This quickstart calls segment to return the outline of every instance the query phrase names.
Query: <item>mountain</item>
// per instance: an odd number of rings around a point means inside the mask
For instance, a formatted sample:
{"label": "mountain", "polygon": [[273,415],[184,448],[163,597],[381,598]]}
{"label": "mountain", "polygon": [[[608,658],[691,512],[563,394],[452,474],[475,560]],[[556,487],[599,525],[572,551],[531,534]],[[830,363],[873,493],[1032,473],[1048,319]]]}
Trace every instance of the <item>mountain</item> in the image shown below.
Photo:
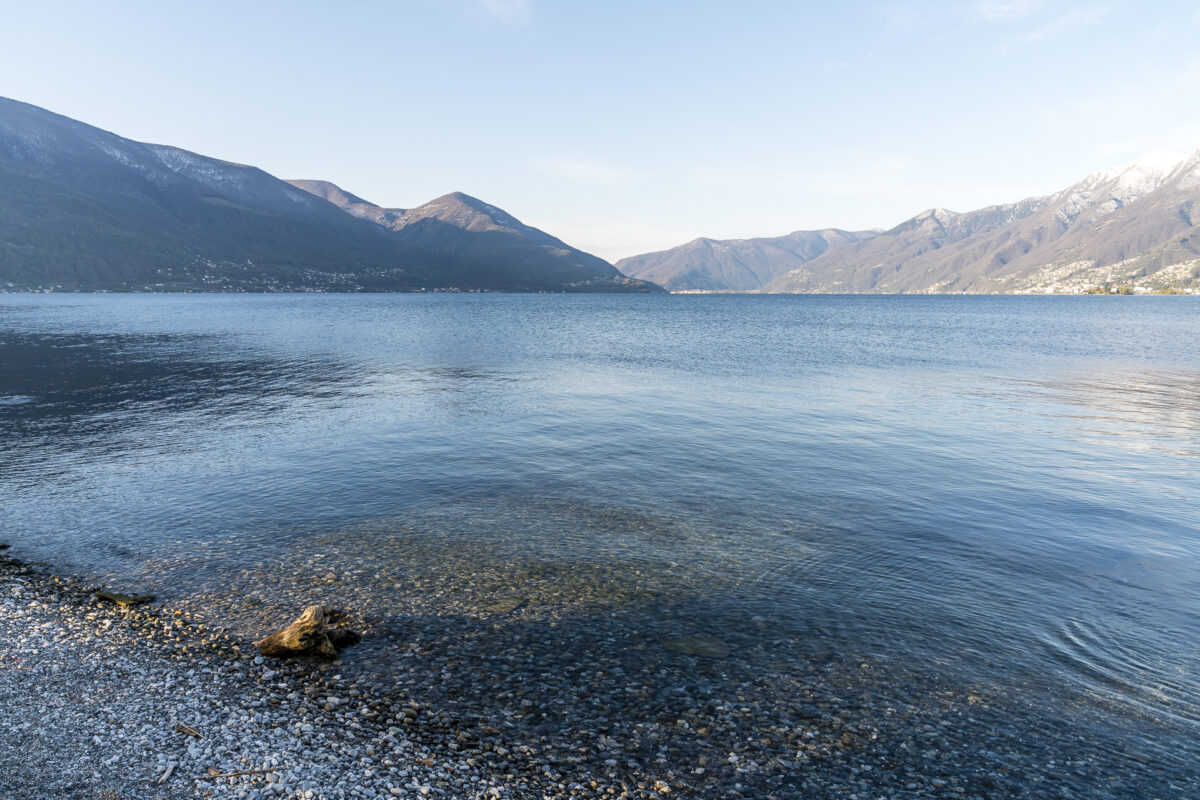
{"label": "mountain", "polygon": [[1102,286],[1125,286],[1143,291],[1200,290],[1200,150],[1187,155],[1153,153],[1124,166],[1099,172],[1055,194],[959,213],[939,208],[928,210],[886,231],[850,233],[835,230],[796,233],[776,238],[719,241],[702,238],[671,250],[623,259],[617,266],[630,275],[656,281],[672,289],[834,293],[967,292],[1035,293],[1054,292],[1075,293]]}
{"label": "mountain", "polygon": [[369,216],[346,213],[346,206],[371,205],[346,194],[323,196],[282,181],[257,168],[214,159],[172,147],[136,142],[28,104],[0,97],[0,289],[153,290],[409,290],[421,288],[587,291],[649,291],[659,287],[625,278],[610,265],[517,222],[494,207],[462,197],[484,209],[477,213],[510,220],[508,227],[481,225],[472,215],[423,213],[429,221],[395,230]]}
{"label": "mountain", "polygon": [[372,222],[391,233],[398,242],[435,256],[439,265],[438,275],[447,285],[501,288],[508,286],[540,286],[550,282],[566,290],[658,290],[643,281],[627,279],[617,268],[540,230],[523,224],[504,210],[457,191],[412,209],[382,208],[345,191],[328,181],[294,180],[289,183],[334,204],[355,217]]}
{"label": "mountain", "polygon": [[257,284],[285,286],[306,280],[306,271],[334,274],[361,271],[377,266],[391,270],[391,281],[401,286],[417,286],[412,270],[424,267],[425,254],[404,251],[374,226],[353,218],[256,168],[221,161],[171,147],[135,142],[31,105],[0,98],[0,281],[21,288],[51,286],[113,289],[152,286],[181,287]]}
{"label": "mountain", "polygon": [[878,231],[851,232],[837,229],[825,229],[814,231],[797,231],[782,237],[724,240],[700,238],[672,249],[623,259],[617,263],[617,268],[629,276],[655,282],[673,291],[686,290],[751,291],[761,289],[780,276],[807,263],[832,248],[869,239]]}
{"label": "mountain", "polygon": [[1098,172],[1055,194],[960,214],[942,209],[929,210],[869,240],[834,249],[769,283],[766,292],[1081,292],[1095,286],[1118,284],[1152,291],[1200,287],[1200,150],[1186,156],[1155,153],[1119,168]]}

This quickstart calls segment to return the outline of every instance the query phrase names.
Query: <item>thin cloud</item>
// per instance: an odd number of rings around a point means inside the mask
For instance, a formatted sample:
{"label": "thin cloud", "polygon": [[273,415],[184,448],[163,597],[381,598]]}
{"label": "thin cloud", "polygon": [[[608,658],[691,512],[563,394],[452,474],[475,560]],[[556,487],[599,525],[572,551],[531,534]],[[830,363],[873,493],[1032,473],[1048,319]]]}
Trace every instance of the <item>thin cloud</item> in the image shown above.
{"label": "thin cloud", "polygon": [[971,9],[977,18],[990,22],[1012,22],[1027,19],[1039,10],[1042,4],[1040,0],[983,0],[974,4]]}
{"label": "thin cloud", "polygon": [[473,0],[474,11],[479,14],[510,25],[523,24],[530,21],[532,14],[532,0]]}
{"label": "thin cloud", "polygon": [[699,165],[688,170],[688,177],[694,185],[727,193],[749,190],[753,192],[804,191],[843,197],[872,196],[885,186],[900,188],[911,182],[916,167],[910,159],[899,153],[856,153],[853,158],[841,159],[835,165],[815,164],[799,164],[786,168],[727,163]]}
{"label": "thin cloud", "polygon": [[586,224],[571,223],[555,219],[539,218],[523,220],[528,224],[545,231],[571,245],[615,263],[625,257],[669,249],[697,238],[703,232],[641,224],[615,220],[599,220]]}
{"label": "thin cloud", "polygon": [[547,158],[534,163],[534,167],[538,172],[551,177],[590,187],[614,187],[627,185],[639,181],[640,175],[636,170],[623,166],[595,160],[568,158]]}
{"label": "thin cloud", "polygon": [[1111,10],[1106,5],[1091,3],[1068,3],[1048,4],[1043,0],[981,0],[968,7],[967,14],[978,22],[989,24],[1008,26],[1012,34],[1012,40],[1030,44],[1053,38],[1077,30],[1100,25]]}
{"label": "thin cloud", "polygon": [[533,11],[533,0],[435,0],[454,13],[483,24],[498,24],[506,26],[522,26],[531,22]]}
{"label": "thin cloud", "polygon": [[1051,18],[1032,30],[1025,33],[1022,38],[1025,42],[1030,43],[1038,42],[1077,30],[1100,25],[1109,10],[1105,7],[1089,6],[1087,7],[1077,7]]}

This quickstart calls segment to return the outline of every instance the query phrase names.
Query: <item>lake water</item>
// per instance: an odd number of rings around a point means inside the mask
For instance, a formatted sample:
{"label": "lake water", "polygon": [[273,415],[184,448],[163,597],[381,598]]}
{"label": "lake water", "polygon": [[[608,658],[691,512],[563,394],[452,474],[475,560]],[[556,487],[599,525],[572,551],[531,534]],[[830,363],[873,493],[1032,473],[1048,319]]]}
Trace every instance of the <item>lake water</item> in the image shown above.
{"label": "lake water", "polygon": [[833,659],[966,687],[991,687],[1051,725],[1129,745],[1141,758],[1195,776],[1200,702],[1200,298],[1072,297],[570,296],[488,294],[362,296],[0,295],[0,490],[4,538],[23,556],[173,602],[218,609],[233,628],[249,632],[296,609],[299,594],[356,607],[377,637],[358,660],[382,673],[422,616],[513,620],[551,610],[558,620],[636,614],[654,638],[680,632],[772,658],[776,642],[791,642],[788,659]]}

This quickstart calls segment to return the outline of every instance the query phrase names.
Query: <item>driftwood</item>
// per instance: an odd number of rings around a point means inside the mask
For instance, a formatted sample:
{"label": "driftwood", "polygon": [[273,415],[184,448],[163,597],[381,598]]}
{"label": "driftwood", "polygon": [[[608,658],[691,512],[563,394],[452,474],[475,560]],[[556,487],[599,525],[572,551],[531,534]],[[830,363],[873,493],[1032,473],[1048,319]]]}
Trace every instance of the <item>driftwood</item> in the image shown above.
{"label": "driftwood", "polygon": [[264,774],[269,772],[278,771],[283,768],[243,770],[232,772],[222,773],[210,767],[207,775],[199,776],[202,779],[218,779],[250,775]]}
{"label": "driftwood", "polygon": [[296,620],[287,627],[260,640],[255,643],[261,655],[271,657],[313,656],[328,658],[336,658],[338,649],[360,641],[360,635],[350,630],[327,628],[327,622],[341,618],[340,612],[320,606],[308,606]]}
{"label": "driftwood", "polygon": [[130,607],[146,603],[151,602],[155,599],[154,595],[131,596],[113,592],[105,591],[98,591],[93,594],[96,599],[105,600],[126,607]]}

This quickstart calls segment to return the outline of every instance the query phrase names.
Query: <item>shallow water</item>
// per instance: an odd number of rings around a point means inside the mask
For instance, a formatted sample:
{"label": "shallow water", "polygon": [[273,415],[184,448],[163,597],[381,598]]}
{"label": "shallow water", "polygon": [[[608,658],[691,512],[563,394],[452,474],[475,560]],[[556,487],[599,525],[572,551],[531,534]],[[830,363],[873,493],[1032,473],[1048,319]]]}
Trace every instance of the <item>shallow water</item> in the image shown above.
{"label": "shallow water", "polygon": [[369,607],[380,632],[392,631],[388,603],[413,602],[413,576],[438,576],[428,614],[485,612],[499,601],[607,609],[627,604],[668,621],[662,629],[754,641],[768,654],[778,636],[799,637],[814,658],[833,652],[1010,691],[1061,716],[1111,728],[1157,757],[1195,763],[1200,701],[1200,298],[424,295],[358,296],[36,296],[0,295],[0,492],[5,537],[26,556],[172,598],[218,598],[250,628],[260,613],[231,601],[254,593],[272,601],[262,576],[285,565],[290,589],[306,584]]}

